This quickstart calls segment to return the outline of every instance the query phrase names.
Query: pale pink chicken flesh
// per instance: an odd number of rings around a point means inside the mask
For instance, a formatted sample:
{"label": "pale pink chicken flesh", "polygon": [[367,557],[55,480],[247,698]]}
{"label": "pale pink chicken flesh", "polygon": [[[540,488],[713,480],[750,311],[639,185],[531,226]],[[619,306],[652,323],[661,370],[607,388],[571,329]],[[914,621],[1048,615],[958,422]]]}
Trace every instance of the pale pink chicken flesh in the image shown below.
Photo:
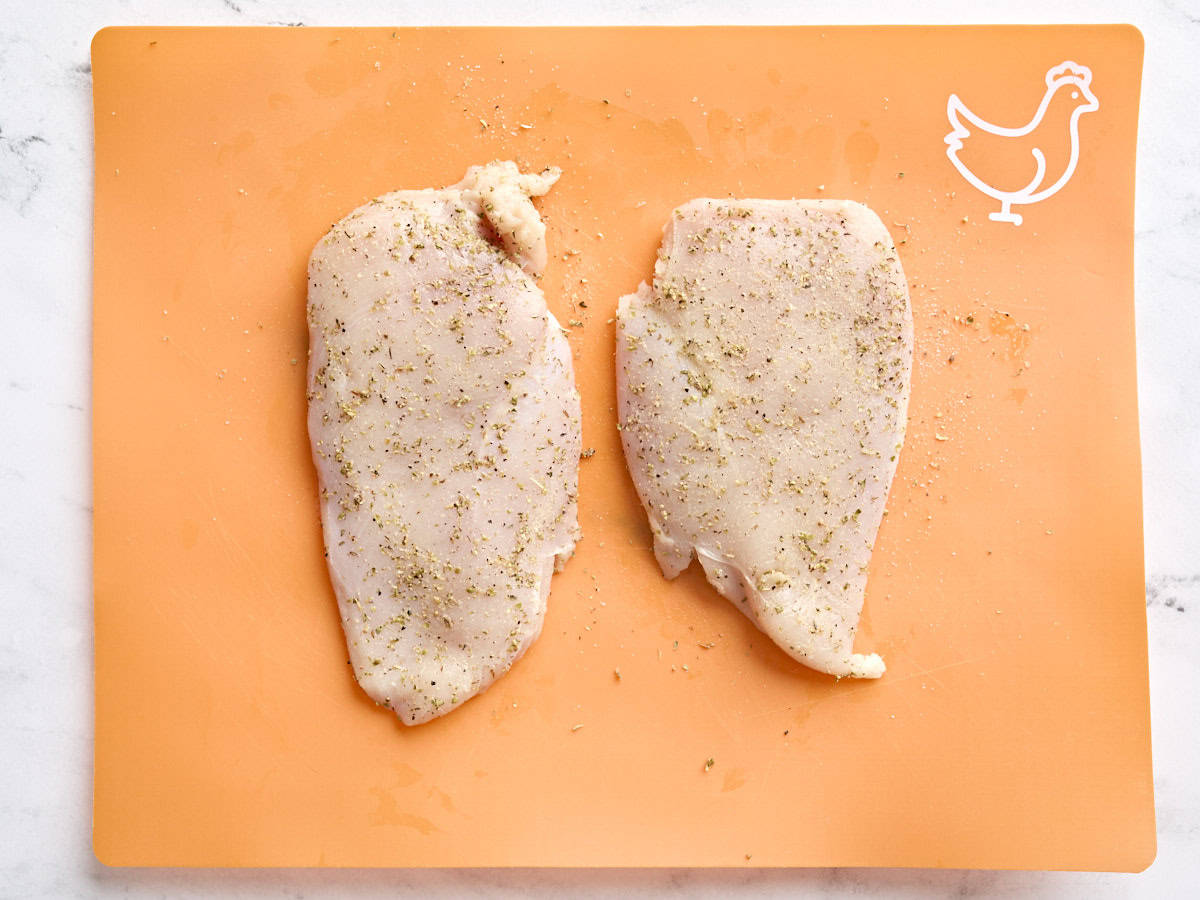
{"label": "pale pink chicken flesh", "polygon": [[912,359],[913,330],[907,288],[895,246],[879,218],[865,206],[847,201],[699,200],[678,207],[666,227],[652,285],[621,299],[617,316],[617,376],[619,425],[628,467],[649,518],[656,558],[668,579],[680,574],[696,556],[711,583],[787,653],[810,668],[838,676],[880,677],[885,667],[880,655],[852,652],[866,587],[868,567],[904,437]]}
{"label": "pale pink chicken flesh", "polygon": [[401,191],[379,197],[340,220],[316,246],[309,261],[309,430],[320,487],[320,508],[328,561],[354,674],[367,695],[413,725],[453,710],[505,673],[536,639],[542,626],[553,571],[571,555],[579,535],[575,501],[580,450],[580,410],[568,344],[532,277],[546,262],[545,229],[529,198],[546,193],[560,173],[521,174],[512,162],[472,168],[462,183],[442,190]]}

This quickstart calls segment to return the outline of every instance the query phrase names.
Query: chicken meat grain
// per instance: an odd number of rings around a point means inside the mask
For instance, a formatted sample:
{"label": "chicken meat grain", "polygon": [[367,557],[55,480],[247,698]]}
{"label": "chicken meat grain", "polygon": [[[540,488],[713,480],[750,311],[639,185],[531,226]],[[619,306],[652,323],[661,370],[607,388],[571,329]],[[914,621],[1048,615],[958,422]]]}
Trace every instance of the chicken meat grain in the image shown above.
{"label": "chicken meat grain", "polygon": [[879,218],[866,207],[849,201],[699,200],[675,210],[666,228],[652,283],[621,299],[617,316],[617,379],[619,424],[627,464],[649,519],[655,554],[664,575],[673,579],[697,557],[711,583],[789,655],[813,669],[838,676],[879,677],[886,667],[878,654],[852,652],[874,545],[906,429],[913,333],[907,288],[894,244]]}
{"label": "chicken meat grain", "polygon": [[560,174],[557,169],[523,175],[511,161],[470,168],[462,183],[440,190],[398,191],[374,199],[336,223],[314,249],[309,262],[308,427],[319,481],[320,508],[327,558],[354,674],[367,695],[412,725],[443,715],[485,689],[525,652],[540,633],[553,572],[571,556],[578,538],[576,496],[581,437],[579,404],[568,343],[533,279],[546,261],[545,228],[530,198],[546,193]]}

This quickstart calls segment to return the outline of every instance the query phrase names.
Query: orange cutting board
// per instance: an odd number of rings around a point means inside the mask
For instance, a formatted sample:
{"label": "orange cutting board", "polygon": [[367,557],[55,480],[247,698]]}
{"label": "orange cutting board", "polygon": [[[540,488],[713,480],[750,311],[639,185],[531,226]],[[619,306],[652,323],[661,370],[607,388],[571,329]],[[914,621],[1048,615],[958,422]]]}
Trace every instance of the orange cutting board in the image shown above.
{"label": "orange cutting board", "polygon": [[[94,303],[95,853],[107,864],[225,866],[913,866],[1141,870],[1154,856],[1132,286],[1132,205],[1142,37],[1131,27],[1001,28],[409,29],[105,29],[93,41],[96,150]],[[369,702],[353,680],[325,567],[305,421],[305,264],[311,247],[335,219],[380,192],[455,183],[470,165],[498,158],[563,167],[562,181],[541,202],[553,259],[542,281],[552,311],[569,329],[585,413],[579,513],[586,540],[554,585],[542,638],[492,690],[436,722],[411,729]],[[908,438],[874,556],[859,649],[881,652],[890,668],[879,682],[838,681],[802,668],[777,649],[693,570],[671,583],[661,578],[615,431],[612,316],[617,299],[650,275],[661,228],[674,205],[699,196],[855,198],[877,209],[895,237],[911,288],[917,343]],[[1022,225],[988,219],[1000,205],[956,170],[945,153],[950,93],[988,122],[1013,127],[1030,121],[1047,89],[1046,72],[1066,59],[1090,68],[1099,108],[1077,117],[1077,169],[1056,195],[1020,208]],[[1043,123],[1048,168],[1068,166],[1071,129],[1053,105]],[[992,177],[1011,177],[1001,139]]]}

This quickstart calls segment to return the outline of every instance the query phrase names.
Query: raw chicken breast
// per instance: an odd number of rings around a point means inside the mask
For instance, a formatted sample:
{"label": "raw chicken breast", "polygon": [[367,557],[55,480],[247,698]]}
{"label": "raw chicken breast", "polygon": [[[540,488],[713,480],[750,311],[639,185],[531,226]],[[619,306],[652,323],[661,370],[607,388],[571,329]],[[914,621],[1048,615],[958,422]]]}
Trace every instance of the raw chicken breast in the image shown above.
{"label": "raw chicken breast", "polygon": [[627,463],[649,518],[657,560],[668,579],[677,576],[696,555],[710,583],[791,656],[811,668],[838,676],[879,677],[886,667],[878,655],[851,652],[866,587],[867,568],[904,437],[912,355],[912,323],[906,284],[894,245],[876,214],[849,201],[695,200],[676,210],[665,230],[653,284],[621,299],[617,317],[617,382],[621,434]]}
{"label": "raw chicken breast", "polygon": [[568,344],[532,278],[546,261],[545,229],[529,198],[546,193],[561,173],[521,174],[512,162],[472,168],[462,183],[443,190],[400,191],[379,197],[339,221],[315,247],[309,263],[309,430],[320,486],[320,505],[328,562],[355,676],[368,695],[412,725],[446,713],[486,688],[524,653],[540,633],[553,572],[570,557],[579,538],[576,498],[580,445],[580,409]]}

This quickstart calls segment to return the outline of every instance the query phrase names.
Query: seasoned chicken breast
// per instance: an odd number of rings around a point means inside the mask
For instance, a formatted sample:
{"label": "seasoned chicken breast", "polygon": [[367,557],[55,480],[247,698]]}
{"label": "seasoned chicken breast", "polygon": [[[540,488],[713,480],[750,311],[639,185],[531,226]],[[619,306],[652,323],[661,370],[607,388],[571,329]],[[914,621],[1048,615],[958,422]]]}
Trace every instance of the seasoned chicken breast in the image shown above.
{"label": "seasoned chicken breast", "polygon": [[521,656],[540,633],[553,572],[571,555],[579,537],[576,498],[580,445],[580,409],[568,344],[533,279],[546,260],[545,229],[529,198],[544,194],[560,175],[557,169],[522,175],[512,162],[473,167],[460,184],[441,190],[402,191],[383,195],[342,218],[316,246],[309,261],[309,432],[320,485],[320,508],[328,561],[354,674],[367,694],[411,725],[445,714],[486,688]]}
{"label": "seasoned chicken breast", "polygon": [[657,560],[666,577],[675,578],[696,556],[712,584],[785,651],[806,666],[837,676],[880,677],[885,667],[879,655],[852,652],[866,586],[868,566],[904,437],[911,370],[913,330],[906,284],[893,242],[876,214],[862,205],[847,201],[699,200],[676,209],[666,227],[653,282],[620,301],[617,317],[617,379],[620,428],[627,464],[649,518]]}

